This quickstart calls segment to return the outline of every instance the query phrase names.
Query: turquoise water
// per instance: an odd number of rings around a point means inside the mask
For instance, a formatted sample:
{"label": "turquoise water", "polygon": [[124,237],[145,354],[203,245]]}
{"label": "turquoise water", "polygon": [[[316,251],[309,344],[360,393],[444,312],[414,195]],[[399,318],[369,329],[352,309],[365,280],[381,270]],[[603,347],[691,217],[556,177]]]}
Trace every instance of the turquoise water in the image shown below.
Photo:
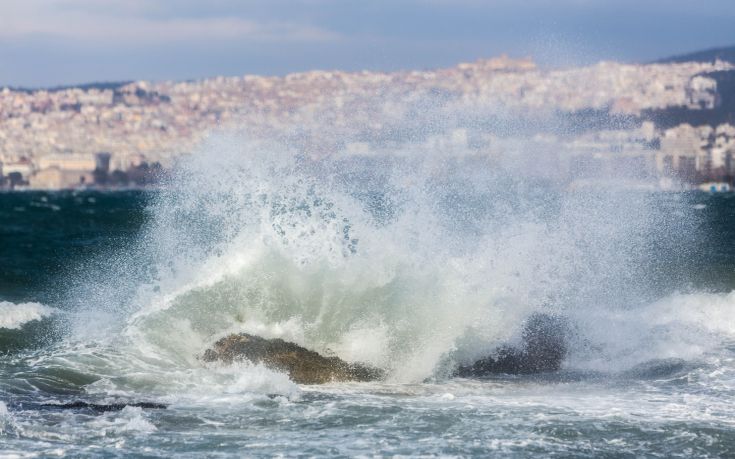
{"label": "turquoise water", "polygon": [[[549,183],[511,180],[471,168],[333,164],[324,168],[285,161],[238,169],[228,162],[215,171],[192,167],[161,192],[0,193],[0,456],[153,457],[190,456],[348,456],[365,455],[673,457],[728,457],[735,452],[735,197],[697,193],[573,193]],[[243,364],[230,367],[206,365],[197,358],[218,336],[239,331],[282,337],[317,350],[386,368],[390,376],[384,382],[300,386],[268,368]],[[497,344],[516,340],[524,318],[537,310],[566,315],[576,332],[562,371],[527,377],[501,375],[481,380],[448,378],[447,367],[488,354]],[[102,404],[152,402],[167,405],[162,410],[129,406],[117,411],[52,406],[77,401]]]}

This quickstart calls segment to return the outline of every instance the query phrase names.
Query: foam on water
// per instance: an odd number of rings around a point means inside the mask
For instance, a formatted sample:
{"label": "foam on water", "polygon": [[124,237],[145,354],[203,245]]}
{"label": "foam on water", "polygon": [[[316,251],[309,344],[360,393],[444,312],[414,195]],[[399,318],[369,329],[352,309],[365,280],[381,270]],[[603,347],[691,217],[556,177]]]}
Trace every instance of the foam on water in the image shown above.
{"label": "foam on water", "polygon": [[7,425],[9,424],[11,419],[10,414],[5,403],[0,400],[0,434],[5,433],[7,429]]}
{"label": "foam on water", "polygon": [[40,320],[59,312],[55,309],[42,304],[33,302],[16,304],[8,301],[0,301],[0,329],[19,329],[29,322]]}
{"label": "foam on water", "polygon": [[574,319],[580,331],[579,340],[567,365],[574,367],[606,371],[621,371],[654,359],[672,359],[695,360],[710,357],[712,353],[735,342],[735,292],[719,294],[709,293],[677,294],[664,298],[639,308],[623,310],[593,310],[575,314]]}
{"label": "foam on water", "polygon": [[125,433],[132,433],[146,435],[155,432],[157,429],[154,424],[147,420],[142,408],[136,407],[128,406],[118,413],[108,413],[92,421],[90,427],[98,429],[102,435]]}
{"label": "foam on water", "polygon": [[22,429],[18,426],[14,417],[4,402],[0,400],[0,437],[12,435],[17,435],[22,433]]}

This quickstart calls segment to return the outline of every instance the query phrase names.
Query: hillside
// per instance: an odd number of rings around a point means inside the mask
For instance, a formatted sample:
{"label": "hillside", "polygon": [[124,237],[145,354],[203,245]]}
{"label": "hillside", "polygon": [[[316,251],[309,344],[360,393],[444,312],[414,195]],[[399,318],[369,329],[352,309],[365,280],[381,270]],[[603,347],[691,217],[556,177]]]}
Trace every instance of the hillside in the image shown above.
{"label": "hillside", "polygon": [[719,59],[720,60],[735,63],[735,46],[730,46],[699,51],[691,53],[668,57],[655,62],[658,63],[671,63],[694,62],[709,63]]}

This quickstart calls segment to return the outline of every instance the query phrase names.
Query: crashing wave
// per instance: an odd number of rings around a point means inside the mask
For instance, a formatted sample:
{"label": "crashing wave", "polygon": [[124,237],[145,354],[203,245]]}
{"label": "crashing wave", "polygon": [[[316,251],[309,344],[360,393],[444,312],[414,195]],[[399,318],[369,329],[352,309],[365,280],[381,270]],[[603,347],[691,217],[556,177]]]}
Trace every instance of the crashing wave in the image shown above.
{"label": "crashing wave", "polygon": [[48,317],[58,312],[58,310],[54,308],[46,306],[40,303],[32,302],[18,304],[6,301],[0,302],[0,329],[20,329],[26,324],[33,321],[38,321]]}

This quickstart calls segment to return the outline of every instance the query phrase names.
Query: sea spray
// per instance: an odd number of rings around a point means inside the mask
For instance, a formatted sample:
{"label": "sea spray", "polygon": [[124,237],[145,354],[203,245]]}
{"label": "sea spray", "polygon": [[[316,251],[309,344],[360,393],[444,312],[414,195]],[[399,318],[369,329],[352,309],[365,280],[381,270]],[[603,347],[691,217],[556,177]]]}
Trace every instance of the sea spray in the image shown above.
{"label": "sea spray", "polygon": [[655,193],[569,190],[554,173],[520,175],[521,151],[498,161],[481,154],[447,155],[423,152],[411,147],[386,155],[310,158],[282,144],[251,141],[240,135],[210,137],[198,153],[182,161],[170,182],[151,207],[152,220],[138,246],[120,258],[148,257],[155,273],[144,283],[121,274],[113,283],[138,283],[132,296],[96,303],[79,317],[97,317],[118,331],[110,335],[124,352],[167,365],[197,368],[201,352],[220,336],[241,331],[286,338],[314,350],[387,368],[393,381],[418,381],[437,374],[451,362],[467,362],[486,355],[503,342],[517,342],[524,319],[534,312],[561,314],[573,319],[583,347],[597,339],[591,321],[656,301],[656,272],[648,269],[662,249],[685,249],[693,234],[686,232],[688,218],[684,207],[676,218]]}

